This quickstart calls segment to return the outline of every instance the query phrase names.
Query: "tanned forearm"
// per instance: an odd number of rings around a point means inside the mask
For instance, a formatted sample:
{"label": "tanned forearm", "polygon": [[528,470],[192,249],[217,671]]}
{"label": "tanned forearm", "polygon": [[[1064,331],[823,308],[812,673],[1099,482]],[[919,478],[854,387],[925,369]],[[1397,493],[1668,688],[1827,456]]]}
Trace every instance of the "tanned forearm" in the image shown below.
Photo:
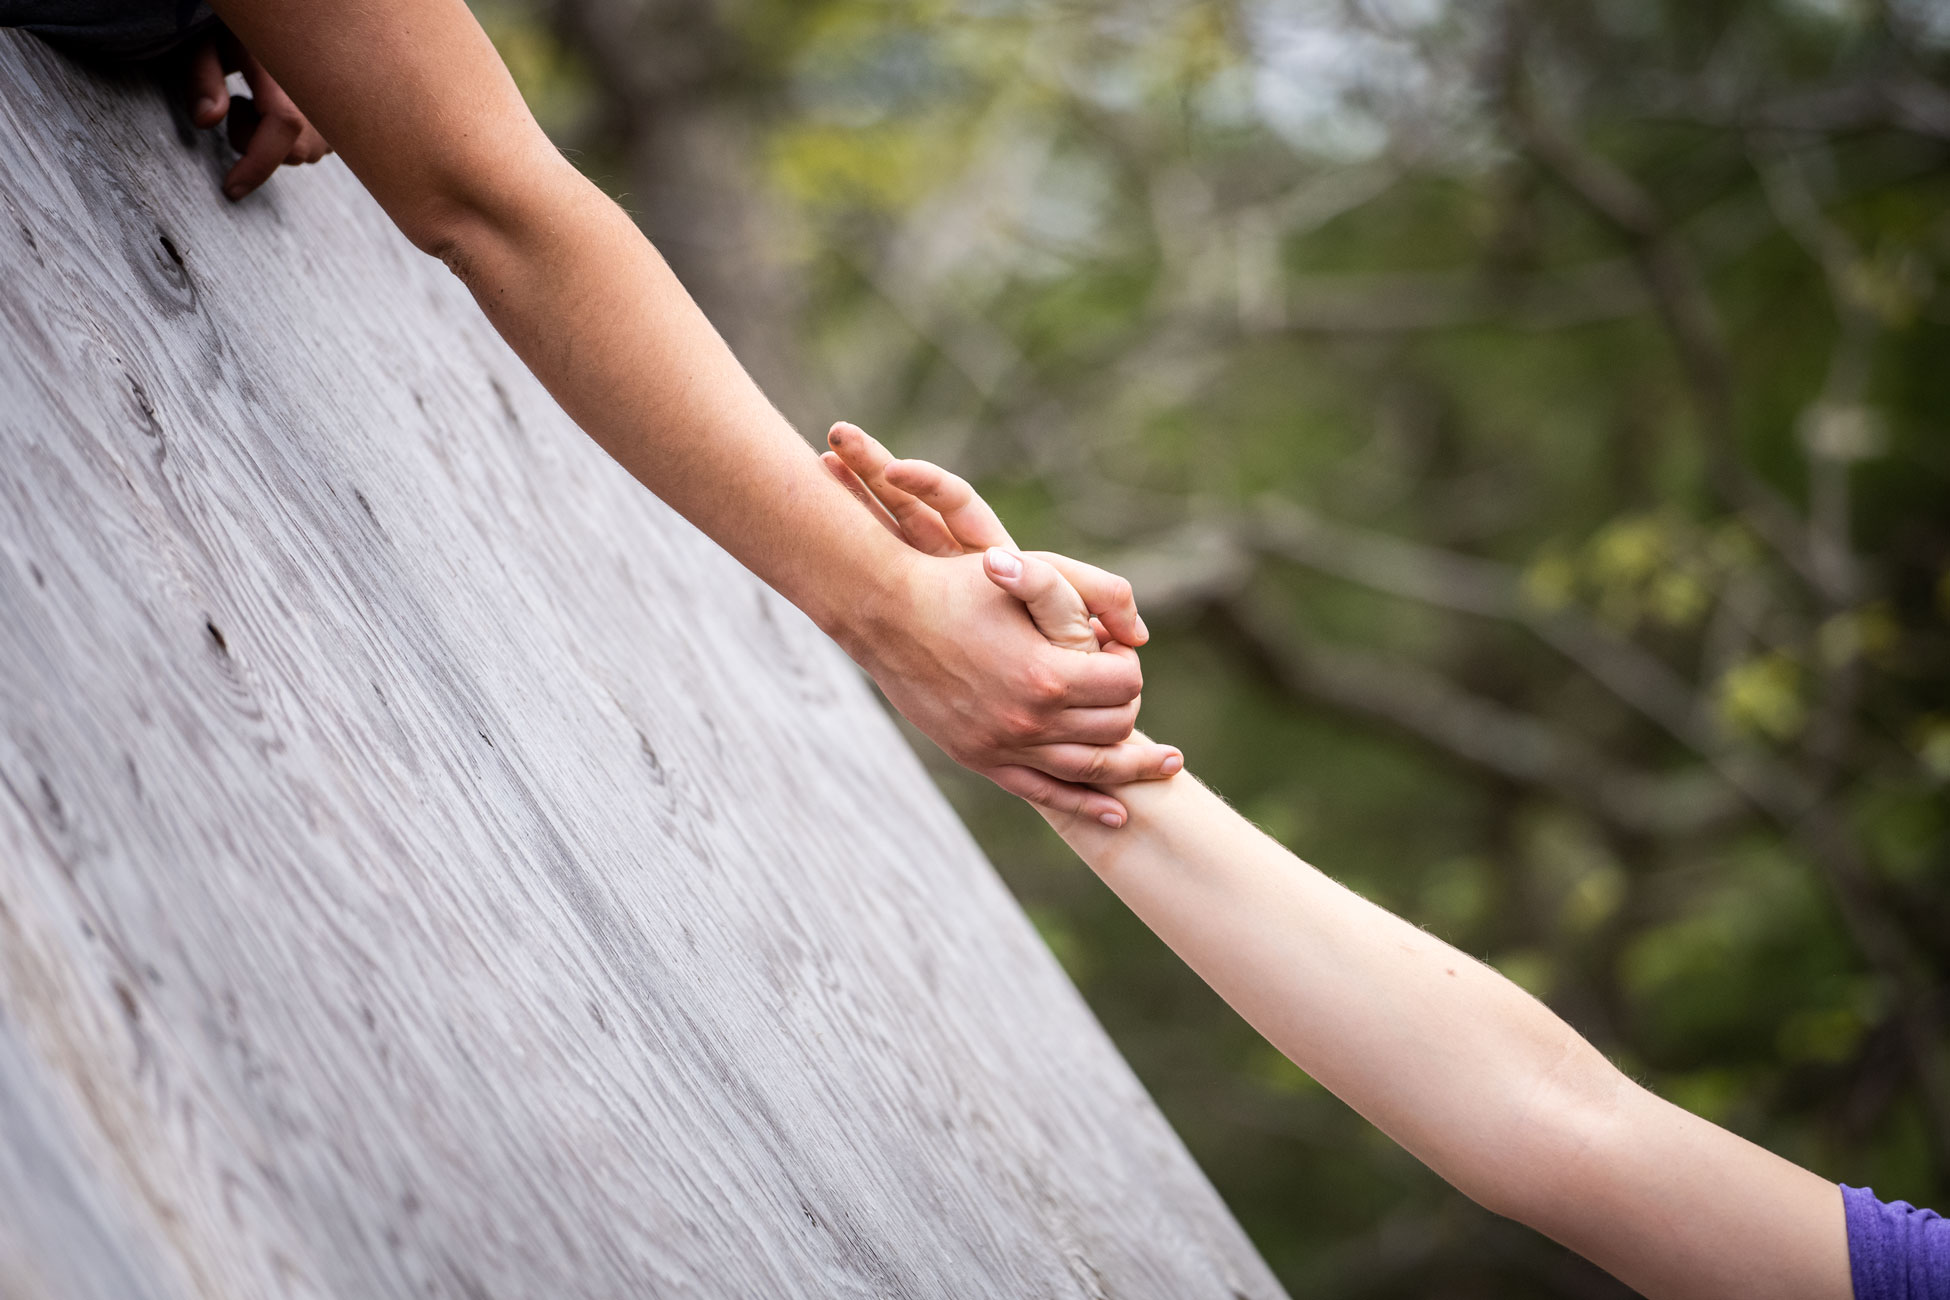
{"label": "tanned forearm", "polygon": [[835,635],[858,638],[851,625],[884,584],[899,581],[909,557],[832,482],[813,451],[763,396],[650,243],[620,208],[564,160],[538,128],[493,47],[457,0],[365,5],[326,0],[217,0],[219,13],[276,75],[410,239],[454,268],[504,338],[571,416],[641,481]]}
{"label": "tanned forearm", "polygon": [[529,186],[497,196],[494,206],[457,221],[434,249],[466,284],[491,321],[572,418],[647,487],[714,538],[843,643],[861,636],[860,613],[890,594],[873,584],[898,582],[914,556],[856,506],[746,373],[660,256],[623,211],[565,162],[556,161]]}

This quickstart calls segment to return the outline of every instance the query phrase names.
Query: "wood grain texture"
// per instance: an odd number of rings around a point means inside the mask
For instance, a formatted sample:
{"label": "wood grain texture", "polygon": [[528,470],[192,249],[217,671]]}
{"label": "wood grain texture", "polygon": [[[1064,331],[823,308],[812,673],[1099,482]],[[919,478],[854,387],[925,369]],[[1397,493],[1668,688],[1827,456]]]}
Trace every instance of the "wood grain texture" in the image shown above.
{"label": "wood grain texture", "polygon": [[87,71],[14,32],[0,32],[0,1295],[7,1300],[259,1300],[264,1297],[1276,1296],[1278,1287],[843,656],[800,616],[626,477],[560,415],[437,264],[414,253],[337,162],[290,173],[236,208],[217,196],[215,144],[181,130],[149,83]]}

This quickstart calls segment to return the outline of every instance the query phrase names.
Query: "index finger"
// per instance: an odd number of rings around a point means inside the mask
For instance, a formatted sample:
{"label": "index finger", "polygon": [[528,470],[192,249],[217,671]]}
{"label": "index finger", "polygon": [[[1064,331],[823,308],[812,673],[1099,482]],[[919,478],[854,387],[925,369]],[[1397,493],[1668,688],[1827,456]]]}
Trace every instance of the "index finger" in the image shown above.
{"label": "index finger", "polygon": [[887,481],[884,472],[893,459],[885,447],[857,426],[847,422],[837,422],[829,429],[828,442],[844,463],[868,488],[898,523],[903,533],[915,548],[931,554],[949,557],[964,554],[965,549],[933,509],[912,495]]}
{"label": "index finger", "polygon": [[239,66],[252,90],[252,104],[259,118],[241,157],[225,178],[224,193],[233,200],[240,199],[264,183],[285,161],[304,126],[304,120],[293,102],[247,50],[239,49]]}
{"label": "index finger", "polygon": [[935,510],[958,542],[969,550],[1015,546],[1006,529],[987,502],[964,479],[926,460],[892,460],[883,468],[883,477],[888,483],[913,495]]}
{"label": "index finger", "polygon": [[837,453],[829,451],[820,454],[821,462],[835,479],[894,537],[906,542],[906,536],[871,491]]}

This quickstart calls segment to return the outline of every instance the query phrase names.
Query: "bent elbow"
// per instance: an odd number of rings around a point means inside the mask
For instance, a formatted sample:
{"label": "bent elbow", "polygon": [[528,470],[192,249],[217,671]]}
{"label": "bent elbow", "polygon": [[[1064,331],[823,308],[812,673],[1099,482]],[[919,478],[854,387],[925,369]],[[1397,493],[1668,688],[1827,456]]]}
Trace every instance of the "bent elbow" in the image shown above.
{"label": "bent elbow", "polygon": [[490,236],[496,224],[490,208],[477,197],[449,192],[434,191],[419,196],[392,213],[396,225],[416,249],[439,260],[463,282],[469,281],[482,241]]}
{"label": "bent elbow", "polygon": [[396,225],[417,249],[440,260],[465,282],[480,258],[484,241],[518,239],[524,230],[539,228],[581,176],[545,141],[509,156],[446,170],[423,178],[408,192],[386,206]]}

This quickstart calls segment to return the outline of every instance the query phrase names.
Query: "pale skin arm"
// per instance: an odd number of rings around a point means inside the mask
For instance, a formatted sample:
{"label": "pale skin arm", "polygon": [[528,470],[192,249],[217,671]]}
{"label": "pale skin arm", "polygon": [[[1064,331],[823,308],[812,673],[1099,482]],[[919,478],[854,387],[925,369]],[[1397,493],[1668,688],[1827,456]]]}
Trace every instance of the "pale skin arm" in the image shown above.
{"label": "pale skin arm", "polygon": [[1654,1300],[1710,1300],[1745,1294],[1789,1300],[1848,1300],[1852,1296],[1842,1203],[1836,1185],[1659,1098],[1629,1080],[1552,1012],[1499,973],[1344,888],[1267,838],[1196,780],[1184,773],[1170,780],[1119,789],[1132,821],[1114,836],[1078,817],[1046,813],[1053,826],[1139,917],[1288,1058],[1474,1200],[1549,1235]]}
{"label": "pale skin arm", "polygon": [[[1188,773],[1166,780],[1119,788],[1131,821],[1116,834],[1075,815],[1044,812],[1051,824],[1127,905],[1288,1058],[1470,1197],[1559,1241],[1654,1300],[1719,1300],[1762,1295],[1773,1300],[1851,1300],[1844,1208],[1836,1185],[1657,1097],[1629,1080],[1553,1012],[1489,967],[1346,889],[1266,837]],[[1087,615],[1081,597],[1025,556],[1026,577],[991,576],[1019,595],[1033,589],[1035,616],[1055,636],[1070,638]],[[909,488],[937,470],[907,461],[896,476]]]}
{"label": "pale skin arm", "polygon": [[1134,726],[1142,678],[1134,655],[1068,653],[1047,644],[1016,602],[987,582],[978,556],[921,555],[862,512],[750,379],[630,217],[564,161],[535,124],[502,63],[462,0],[408,0],[357,6],[337,0],[216,0],[219,16],[412,241],[453,268],[497,329],[572,417],[632,474],[813,618],[873,675],[892,703],[954,758],[1018,793],[1120,824],[1122,802],[1079,781],[1157,777],[1171,753],[1167,746],[1121,745]]}

